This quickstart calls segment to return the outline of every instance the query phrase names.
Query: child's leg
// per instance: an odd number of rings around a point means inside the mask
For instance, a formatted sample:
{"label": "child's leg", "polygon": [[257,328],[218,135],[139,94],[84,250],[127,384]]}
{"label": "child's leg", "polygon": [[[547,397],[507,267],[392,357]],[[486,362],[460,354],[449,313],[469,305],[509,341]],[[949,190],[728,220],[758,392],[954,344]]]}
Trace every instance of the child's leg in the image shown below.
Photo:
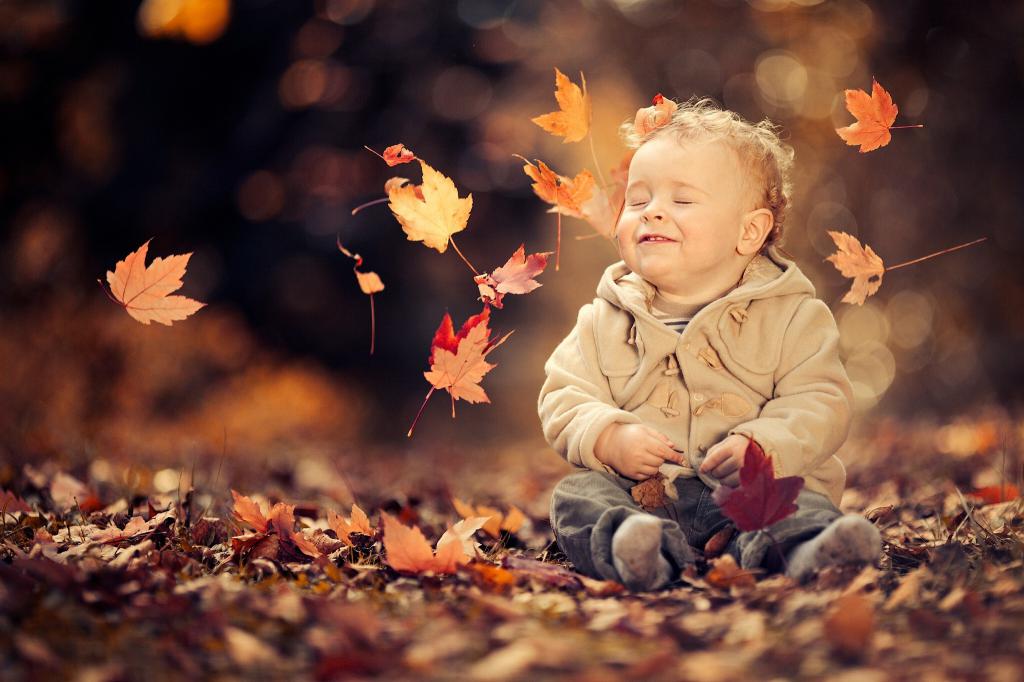
{"label": "child's leg", "polygon": [[[874,560],[880,554],[880,539],[877,529],[865,519],[854,514],[844,515],[822,494],[803,489],[796,499],[797,511],[763,531],[741,532],[733,537],[726,550],[734,556],[742,568],[762,567],[771,572],[787,571],[789,575],[799,578],[809,572],[831,564]],[[712,499],[709,489],[699,509],[699,518],[690,539],[698,546],[730,523]]]}
{"label": "child's leg", "polygon": [[[655,550],[654,561],[663,556],[674,574],[694,558],[683,530],[663,509],[655,515],[647,514],[631,499],[630,488],[637,482],[605,472],[581,471],[569,475],[557,484],[552,495],[551,506],[551,523],[557,542],[579,572],[597,578],[614,580],[630,585],[629,575],[623,576],[616,566],[616,556],[613,550],[613,538],[618,538],[614,544],[619,551],[619,566],[629,572],[629,557],[642,554],[649,545],[658,546],[651,538],[652,522],[660,523],[660,552]],[[634,516],[639,517],[622,528],[623,533],[615,534],[627,519]]]}

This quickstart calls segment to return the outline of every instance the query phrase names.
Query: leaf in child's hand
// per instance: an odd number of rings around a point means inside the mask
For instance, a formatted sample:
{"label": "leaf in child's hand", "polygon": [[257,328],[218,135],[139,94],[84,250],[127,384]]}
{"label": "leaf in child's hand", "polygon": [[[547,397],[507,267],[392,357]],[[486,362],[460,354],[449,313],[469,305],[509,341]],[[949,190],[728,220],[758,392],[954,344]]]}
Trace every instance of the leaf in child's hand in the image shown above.
{"label": "leaf in child's hand", "polygon": [[479,384],[485,374],[496,366],[485,361],[485,356],[506,340],[511,332],[495,342],[490,337],[491,332],[488,326],[490,308],[486,306],[480,314],[470,317],[457,334],[453,334],[453,326],[450,316],[446,313],[435,335],[430,356],[431,370],[423,374],[435,389],[447,389],[454,399],[463,399],[470,403],[489,402],[489,398]]}
{"label": "leaf in child's hand", "polygon": [[175,321],[185,319],[207,304],[179,295],[169,295],[181,287],[191,253],[154,259],[149,266],[145,265],[150,239],[139,248],[117,263],[113,272],[107,271],[107,279],[112,297],[135,319],[147,325],[153,321],[170,326]]}
{"label": "leaf in child's hand", "polygon": [[678,105],[672,100],[664,98],[663,94],[659,93],[654,96],[652,106],[639,109],[635,115],[634,126],[634,133],[643,136],[668,123],[671,119],[674,112],[678,109]]}
{"label": "leaf in child's hand", "polygon": [[501,266],[489,274],[485,273],[474,278],[478,285],[482,301],[499,309],[503,307],[502,299],[505,294],[527,294],[542,285],[532,278],[542,273],[552,252],[537,253],[526,256],[524,245],[520,245],[516,252]]}
{"label": "leaf in child's hand", "polygon": [[591,199],[594,193],[595,181],[590,171],[584,169],[573,178],[557,174],[541,160],[535,165],[523,157],[519,156],[526,164],[522,169],[534,182],[531,186],[537,196],[554,207],[550,211],[583,219],[583,205]]}
{"label": "leaf in child's hand", "polygon": [[837,252],[826,258],[835,266],[844,277],[853,279],[852,288],[842,298],[843,302],[862,305],[867,297],[877,292],[880,287],[885,269],[882,259],[867,245],[862,246],[857,238],[844,232],[828,231],[837,247]]}
{"label": "leaf in child's hand", "polygon": [[460,199],[457,188],[451,180],[425,163],[422,159],[418,159],[422,168],[424,182],[419,187],[408,185],[386,185],[391,210],[411,241],[422,241],[425,245],[442,253],[446,250],[451,235],[465,229],[472,207],[472,194]]}
{"label": "leaf in child's hand", "polygon": [[660,471],[653,476],[635,485],[631,489],[631,496],[636,503],[648,511],[660,508],[667,504],[669,500],[666,494],[664,482],[666,478]]}
{"label": "leaf in child's hand", "polygon": [[[874,78],[870,97],[866,91],[849,89],[845,91],[847,110],[858,120],[849,126],[836,129],[837,134],[850,146],[860,145],[860,152],[865,153],[887,145],[891,139],[890,131],[898,113],[898,108],[894,103],[891,96]],[[901,127],[923,127],[921,126],[897,126]]]}
{"label": "leaf in child's hand", "polygon": [[383,540],[386,563],[398,572],[422,573],[429,571],[435,573],[453,573],[458,565],[469,561],[470,557],[465,549],[464,541],[473,542],[469,539],[486,519],[477,519],[471,524],[467,524],[447,530],[438,543],[434,552],[419,528],[406,526],[390,515],[382,512]]}
{"label": "leaf in child's hand", "polygon": [[567,76],[555,68],[556,89],[554,94],[560,110],[532,118],[533,122],[551,134],[564,137],[564,143],[581,141],[589,132],[591,117],[591,101],[587,92],[585,78],[581,72],[582,88],[571,82]]}
{"label": "leaf in child's hand", "polygon": [[757,443],[750,439],[744,455],[744,462],[740,470],[740,485],[737,489],[721,485],[713,492],[713,498],[725,515],[731,519],[741,531],[761,530],[787,517],[798,509],[794,502],[804,484],[800,476],[790,476],[776,479],[771,460]]}
{"label": "leaf in child's hand", "polygon": [[389,167],[392,167],[401,164],[410,162],[416,159],[415,154],[404,146],[404,144],[399,143],[386,148],[383,154],[383,158]]}

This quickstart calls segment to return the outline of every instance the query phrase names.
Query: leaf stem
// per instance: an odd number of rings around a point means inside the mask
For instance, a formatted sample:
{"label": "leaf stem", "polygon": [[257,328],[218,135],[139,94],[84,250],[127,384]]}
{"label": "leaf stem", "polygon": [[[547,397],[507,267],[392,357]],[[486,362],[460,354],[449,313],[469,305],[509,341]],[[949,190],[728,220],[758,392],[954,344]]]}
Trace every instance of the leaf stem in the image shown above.
{"label": "leaf stem", "polygon": [[407,433],[407,437],[411,438],[416,425],[429,399],[432,395],[436,388],[432,386],[428,392],[408,432]]}
{"label": "leaf stem", "polygon": [[556,245],[556,259],[555,268],[558,272],[560,268],[560,256],[561,234],[561,213],[559,210],[557,213],[557,222]]}
{"label": "leaf stem", "polygon": [[381,198],[367,202],[358,206],[351,210],[351,215],[356,215],[360,211],[370,206],[389,201],[389,197],[386,196]]}
{"label": "leaf stem", "polygon": [[987,240],[987,236],[978,239],[926,255],[918,258],[894,265],[886,267],[884,271],[889,271],[910,265],[961,249],[962,249]]}
{"label": "leaf stem", "polygon": [[103,284],[102,280],[98,279],[97,278],[97,282],[107,298],[119,306],[124,307],[126,306],[122,302],[117,300],[107,289]]}
{"label": "leaf stem", "polygon": [[592,129],[588,131],[588,135],[591,153],[593,158],[598,176],[602,187],[607,187],[607,182],[606,182],[602,172],[600,163],[597,158],[593,137]]}
{"label": "leaf stem", "polygon": [[922,128],[925,126],[922,124],[916,124],[914,125],[906,125],[890,126],[889,129],[901,129],[918,128]]}
{"label": "leaf stem", "polygon": [[372,356],[374,352],[375,332],[375,319],[374,298],[372,293],[369,294],[371,317],[371,334],[370,355]]}
{"label": "leaf stem", "polygon": [[449,241],[451,245],[457,254],[470,269],[474,274],[475,276],[479,276],[480,274],[476,269],[467,259],[460,250],[452,237],[449,237]]}

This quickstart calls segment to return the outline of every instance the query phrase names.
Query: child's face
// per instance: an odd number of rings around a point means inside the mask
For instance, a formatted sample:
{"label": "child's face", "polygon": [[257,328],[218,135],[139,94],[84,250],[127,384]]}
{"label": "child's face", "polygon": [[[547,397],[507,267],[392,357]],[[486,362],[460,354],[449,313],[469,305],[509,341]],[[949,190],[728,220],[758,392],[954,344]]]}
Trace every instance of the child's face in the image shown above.
{"label": "child's face", "polygon": [[630,269],[664,292],[684,295],[693,291],[695,282],[717,281],[737,271],[737,263],[745,259],[737,251],[744,215],[752,207],[736,153],[721,141],[678,141],[671,133],[653,138],[637,149],[629,168],[624,207],[616,229],[616,239],[621,257]]}

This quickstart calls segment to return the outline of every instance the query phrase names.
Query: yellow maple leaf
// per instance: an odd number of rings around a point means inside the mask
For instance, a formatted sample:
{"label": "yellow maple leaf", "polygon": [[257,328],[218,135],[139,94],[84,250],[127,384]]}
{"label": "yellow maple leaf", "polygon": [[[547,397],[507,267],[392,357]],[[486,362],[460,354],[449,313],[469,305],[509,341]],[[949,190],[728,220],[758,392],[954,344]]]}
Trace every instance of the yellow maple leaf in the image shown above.
{"label": "yellow maple leaf", "polygon": [[107,281],[113,298],[135,319],[147,325],[152,321],[170,326],[175,320],[183,320],[206,305],[182,295],[168,295],[181,287],[191,253],[154,259],[149,266],[145,265],[150,239],[139,248],[117,263],[113,272],[107,271]]}
{"label": "yellow maple leaf", "polygon": [[389,207],[411,241],[422,241],[425,245],[442,253],[446,250],[451,236],[465,228],[472,208],[472,194],[460,199],[457,189],[452,180],[434,169],[422,160],[418,159],[423,171],[423,183],[419,187],[408,184],[398,186],[394,183],[386,187],[389,199]]}
{"label": "yellow maple leaf", "polygon": [[581,141],[589,132],[591,119],[591,101],[587,92],[585,78],[581,72],[582,88],[571,82],[569,78],[555,67],[556,90],[554,94],[560,110],[535,117],[530,120],[551,134],[564,137],[564,143]]}
{"label": "yellow maple leaf", "polygon": [[862,305],[867,297],[877,292],[880,287],[885,269],[882,259],[867,245],[862,245],[856,237],[843,232],[829,231],[828,233],[836,244],[838,251],[827,258],[844,277],[853,279],[852,288],[842,297],[842,302]]}

